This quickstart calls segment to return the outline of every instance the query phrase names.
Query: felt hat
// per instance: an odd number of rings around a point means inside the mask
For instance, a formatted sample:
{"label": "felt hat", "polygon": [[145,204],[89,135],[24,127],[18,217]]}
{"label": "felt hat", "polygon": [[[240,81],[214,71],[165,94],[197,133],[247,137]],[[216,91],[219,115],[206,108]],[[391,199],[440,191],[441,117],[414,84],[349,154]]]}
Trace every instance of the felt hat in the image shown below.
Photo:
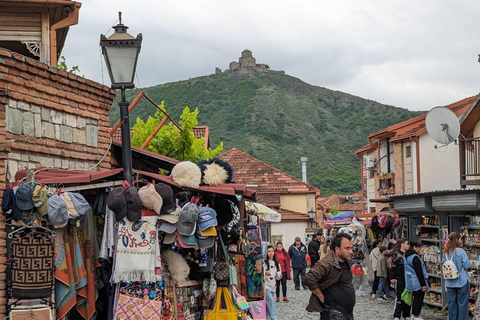
{"label": "felt hat", "polygon": [[204,230],[210,227],[213,227],[218,225],[217,218],[217,214],[215,210],[209,207],[204,206],[199,208],[199,212],[197,222],[198,228],[203,231]]}
{"label": "felt hat", "polygon": [[202,160],[197,163],[201,170],[202,174],[202,183],[209,185],[216,185],[221,184],[228,183],[232,182],[233,176],[233,168],[225,161],[219,158],[212,159],[208,159]]}
{"label": "felt hat", "polygon": [[170,244],[175,243],[176,239],[177,239],[177,235],[174,233],[165,233],[163,241],[164,244]]}
{"label": "felt hat", "polygon": [[17,207],[16,203],[16,199],[14,191],[14,189],[7,189],[3,194],[1,208],[5,215],[12,218],[16,221],[20,220],[22,217],[22,211]]}
{"label": "felt hat", "polygon": [[23,211],[27,211],[33,209],[34,205],[33,201],[32,200],[33,190],[33,186],[29,184],[25,183],[21,185],[20,185],[15,193],[16,199],[16,203],[18,208]]}
{"label": "felt hat", "polygon": [[68,222],[69,217],[64,197],[63,195],[52,195],[47,201],[47,210],[49,219],[52,224],[55,228],[62,228],[66,226]]}
{"label": "felt hat", "polygon": [[160,214],[163,203],[163,200],[156,190],[154,186],[154,185],[149,183],[148,185],[142,187],[138,192],[138,194],[141,200],[143,206],[149,209],[153,209],[157,214]]}
{"label": "felt hat", "polygon": [[129,186],[126,190],[126,195],[127,215],[127,219],[131,221],[135,222],[140,220],[142,215],[142,204],[137,188],[134,186]]}
{"label": "felt hat", "polygon": [[173,212],[176,208],[176,204],[174,199],[173,192],[172,188],[168,185],[163,183],[156,183],[155,188],[157,192],[161,197],[163,201],[163,204],[161,210],[162,213],[168,213],[166,214]]}
{"label": "felt hat", "polygon": [[47,212],[47,201],[48,199],[47,190],[46,186],[42,185],[36,185],[32,194],[32,200],[34,204],[34,205],[41,216],[43,216],[48,213]]}
{"label": "felt hat", "polygon": [[212,226],[212,227],[207,228],[204,230],[199,230],[200,234],[203,236],[217,236],[217,232],[216,228]]}
{"label": "felt hat", "polygon": [[197,164],[189,161],[184,161],[177,163],[174,167],[171,172],[171,176],[175,182],[184,187],[197,188],[200,186],[202,178],[201,171]]}
{"label": "felt hat", "polygon": [[124,187],[120,186],[119,186],[110,191],[107,197],[107,205],[109,209],[115,213],[115,215],[116,221],[120,221],[124,218],[125,218],[127,213],[126,196],[126,192]]}
{"label": "felt hat", "polygon": [[158,219],[166,221],[170,223],[175,224],[178,222],[181,210],[181,209],[178,205],[177,208],[174,212],[167,214],[160,214],[158,217]]}
{"label": "felt hat", "polygon": [[166,233],[174,233],[177,229],[177,225],[172,223],[170,223],[166,221],[162,221],[162,222],[158,229],[160,231],[162,231]]}
{"label": "felt hat", "polygon": [[181,211],[179,219],[177,223],[177,230],[180,234],[185,235],[191,235],[195,232],[197,219],[198,219],[198,213],[199,211],[197,205],[189,203],[183,207]]}

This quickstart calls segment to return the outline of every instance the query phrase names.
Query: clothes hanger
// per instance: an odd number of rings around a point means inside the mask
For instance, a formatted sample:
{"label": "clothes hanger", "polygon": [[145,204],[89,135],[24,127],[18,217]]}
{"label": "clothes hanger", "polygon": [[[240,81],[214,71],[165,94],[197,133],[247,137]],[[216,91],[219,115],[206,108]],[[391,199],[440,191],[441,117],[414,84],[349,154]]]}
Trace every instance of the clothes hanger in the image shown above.
{"label": "clothes hanger", "polygon": [[47,232],[50,233],[51,236],[55,236],[56,234],[56,232],[40,225],[33,221],[30,221],[25,225],[19,228],[14,230],[8,234],[8,238],[12,239],[14,234],[26,229],[39,229]]}

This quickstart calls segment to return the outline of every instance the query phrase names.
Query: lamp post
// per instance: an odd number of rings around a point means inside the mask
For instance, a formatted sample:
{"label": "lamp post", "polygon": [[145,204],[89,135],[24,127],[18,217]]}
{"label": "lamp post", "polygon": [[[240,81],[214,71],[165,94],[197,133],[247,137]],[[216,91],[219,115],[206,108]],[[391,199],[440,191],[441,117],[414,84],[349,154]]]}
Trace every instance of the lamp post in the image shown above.
{"label": "lamp post", "polygon": [[314,227],[315,225],[316,227],[315,214],[315,210],[312,209],[308,211],[308,214],[309,218],[313,220]]}
{"label": "lamp post", "polygon": [[119,23],[113,27],[115,31],[110,37],[106,38],[102,33],[100,39],[100,44],[111,81],[111,88],[121,90],[121,101],[119,102],[121,122],[122,148],[122,158],[124,173],[124,179],[131,183],[133,182],[132,173],[132,159],[130,133],[129,114],[128,110],[129,104],[125,97],[125,89],[134,88],[134,79],[138,57],[141,48],[142,36],[141,32],[136,38],[126,32],[128,27],[122,24],[122,13],[119,11]]}

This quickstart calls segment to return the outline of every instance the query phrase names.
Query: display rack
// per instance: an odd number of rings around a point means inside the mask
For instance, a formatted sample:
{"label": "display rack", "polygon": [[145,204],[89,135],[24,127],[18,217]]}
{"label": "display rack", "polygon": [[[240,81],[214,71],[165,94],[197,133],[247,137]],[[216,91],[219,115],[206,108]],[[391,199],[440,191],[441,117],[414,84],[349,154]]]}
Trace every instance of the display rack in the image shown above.
{"label": "display rack", "polygon": [[472,263],[472,267],[475,272],[469,273],[470,279],[469,309],[472,313],[475,306],[475,302],[477,298],[480,285],[480,270],[477,268],[480,267],[479,256],[480,258],[480,226],[463,226],[459,228],[461,232],[464,236],[464,241],[463,245]]}

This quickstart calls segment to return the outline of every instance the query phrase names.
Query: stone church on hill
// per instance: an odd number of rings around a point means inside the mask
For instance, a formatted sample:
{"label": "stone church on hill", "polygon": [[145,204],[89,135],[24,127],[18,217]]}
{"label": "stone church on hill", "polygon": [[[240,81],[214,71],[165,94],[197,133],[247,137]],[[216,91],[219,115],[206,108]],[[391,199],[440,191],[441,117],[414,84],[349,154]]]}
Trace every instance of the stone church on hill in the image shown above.
{"label": "stone church on hill", "polygon": [[[224,73],[231,74],[247,74],[257,72],[279,72],[284,74],[284,71],[275,71],[271,70],[267,64],[257,64],[255,59],[252,54],[252,51],[245,49],[241,54],[241,56],[238,61],[232,61],[229,65],[229,69],[224,70]],[[220,68],[215,68],[215,74],[221,74],[222,72]]]}

